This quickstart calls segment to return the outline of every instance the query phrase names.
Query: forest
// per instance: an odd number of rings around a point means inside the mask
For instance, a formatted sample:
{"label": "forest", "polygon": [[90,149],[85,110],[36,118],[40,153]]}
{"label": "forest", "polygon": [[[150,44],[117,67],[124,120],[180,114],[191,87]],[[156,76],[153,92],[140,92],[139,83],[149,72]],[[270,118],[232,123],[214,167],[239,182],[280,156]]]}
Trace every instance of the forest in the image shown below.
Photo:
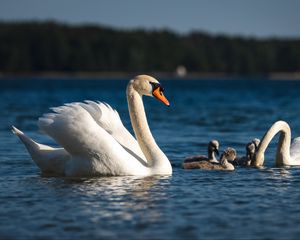
{"label": "forest", "polygon": [[127,72],[147,72],[151,71],[174,72],[177,66],[182,65],[190,72],[203,72],[247,75],[268,74],[274,72],[295,72],[300,71],[300,39],[268,38],[259,38],[221,35],[214,35],[203,32],[193,32],[186,34],[181,34],[167,30],[119,29],[95,25],[71,25],[53,22],[0,22],[0,73],[30,73],[47,71],[70,72],[112,72],[116,71]]}

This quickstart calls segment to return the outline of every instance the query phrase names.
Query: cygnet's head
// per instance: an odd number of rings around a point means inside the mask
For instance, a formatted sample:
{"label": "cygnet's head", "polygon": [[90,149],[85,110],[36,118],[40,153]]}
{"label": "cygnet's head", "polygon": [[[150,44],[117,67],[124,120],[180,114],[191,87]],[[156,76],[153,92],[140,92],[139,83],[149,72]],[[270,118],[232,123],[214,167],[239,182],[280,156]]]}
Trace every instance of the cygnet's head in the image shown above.
{"label": "cygnet's head", "polygon": [[256,153],[256,152],[260,143],[260,140],[258,138],[254,138],[253,140],[246,145],[246,156],[248,160],[247,159],[247,164],[248,166],[253,165],[257,164],[256,163],[256,159],[255,161],[256,155],[255,157]]}
{"label": "cygnet's head", "polygon": [[228,147],[229,148],[225,149],[220,158],[220,164],[225,167],[228,168],[228,167],[232,168],[232,170],[234,169],[233,165],[230,163],[233,162],[235,160],[236,156],[236,152],[234,148]]}
{"label": "cygnet's head", "polygon": [[211,140],[208,144],[208,152],[214,153],[213,152],[217,154],[215,155],[219,155],[219,142],[216,140]]}
{"label": "cygnet's head", "polygon": [[249,142],[246,146],[246,155],[249,160],[251,160],[255,153],[256,147],[254,142]]}
{"label": "cygnet's head", "polygon": [[253,140],[246,145],[246,156],[249,162],[249,163],[246,164],[250,165],[252,160],[253,160],[254,156],[260,142],[261,141],[257,138],[254,138]]}
{"label": "cygnet's head", "polygon": [[255,138],[251,141],[255,146],[255,151],[257,149],[259,144],[260,144],[260,139],[256,138]]}
{"label": "cygnet's head", "polygon": [[226,161],[232,162],[236,159],[237,155],[237,154],[235,149],[231,147],[227,147],[229,148],[225,149],[221,156],[220,161],[221,163],[222,159],[222,158],[228,160]]}
{"label": "cygnet's head", "polygon": [[154,78],[148,75],[138,75],[131,80],[129,84],[132,84],[133,88],[141,95],[150,96],[154,97],[168,106],[170,105],[169,102],[164,95],[164,89],[158,81]]}

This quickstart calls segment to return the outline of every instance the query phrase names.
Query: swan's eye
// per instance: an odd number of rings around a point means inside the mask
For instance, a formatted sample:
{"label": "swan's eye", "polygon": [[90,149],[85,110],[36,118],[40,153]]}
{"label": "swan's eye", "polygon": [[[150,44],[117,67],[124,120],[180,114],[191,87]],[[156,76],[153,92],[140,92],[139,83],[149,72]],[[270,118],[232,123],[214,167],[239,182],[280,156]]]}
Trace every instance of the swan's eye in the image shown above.
{"label": "swan's eye", "polygon": [[161,94],[164,90],[159,83],[152,82],[148,82],[152,85],[152,92],[153,92],[158,89]]}
{"label": "swan's eye", "polygon": [[156,98],[161,101],[168,106],[170,105],[168,100],[166,98],[163,93],[164,91],[164,89],[159,83],[149,82],[152,86],[152,95]]}

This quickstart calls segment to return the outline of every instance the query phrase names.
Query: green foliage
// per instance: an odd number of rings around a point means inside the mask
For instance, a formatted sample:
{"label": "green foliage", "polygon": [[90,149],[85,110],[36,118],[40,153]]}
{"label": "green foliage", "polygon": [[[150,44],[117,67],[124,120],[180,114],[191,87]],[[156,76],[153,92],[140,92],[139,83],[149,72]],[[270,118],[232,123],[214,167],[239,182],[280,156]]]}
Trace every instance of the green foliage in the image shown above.
{"label": "green foliage", "polygon": [[199,32],[194,32],[187,35],[180,35],[166,30],[156,31],[134,30],[119,30],[96,26],[72,26],[48,22],[6,23],[2,22],[0,26],[0,71],[5,72],[62,71],[132,71],[136,72],[153,71],[160,71],[173,72],[180,65],[184,65],[188,71],[207,72],[219,72],[231,74],[264,74],[272,72],[287,72],[300,71],[300,39],[259,39],[223,36],[224,35],[214,36]]}

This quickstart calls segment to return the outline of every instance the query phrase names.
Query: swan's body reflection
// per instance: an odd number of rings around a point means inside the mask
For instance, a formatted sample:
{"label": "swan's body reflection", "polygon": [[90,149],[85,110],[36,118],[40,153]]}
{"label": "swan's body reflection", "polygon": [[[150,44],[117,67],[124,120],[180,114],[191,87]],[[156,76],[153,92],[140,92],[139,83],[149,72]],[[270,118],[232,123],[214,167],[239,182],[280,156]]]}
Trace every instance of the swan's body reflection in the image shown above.
{"label": "swan's body reflection", "polygon": [[[75,184],[76,190],[84,194],[84,197],[80,198],[80,203],[82,211],[86,211],[89,215],[93,212],[95,219],[101,219],[103,222],[103,217],[112,219],[116,221],[121,220],[131,220],[141,214],[141,218],[151,222],[161,220],[161,212],[159,209],[165,204],[168,197],[166,189],[169,188],[171,176],[156,176],[142,177],[127,176],[123,177],[104,177],[100,178],[78,179],[66,178],[65,182],[69,184]],[[146,217],[145,219],[145,210],[147,210]]]}

